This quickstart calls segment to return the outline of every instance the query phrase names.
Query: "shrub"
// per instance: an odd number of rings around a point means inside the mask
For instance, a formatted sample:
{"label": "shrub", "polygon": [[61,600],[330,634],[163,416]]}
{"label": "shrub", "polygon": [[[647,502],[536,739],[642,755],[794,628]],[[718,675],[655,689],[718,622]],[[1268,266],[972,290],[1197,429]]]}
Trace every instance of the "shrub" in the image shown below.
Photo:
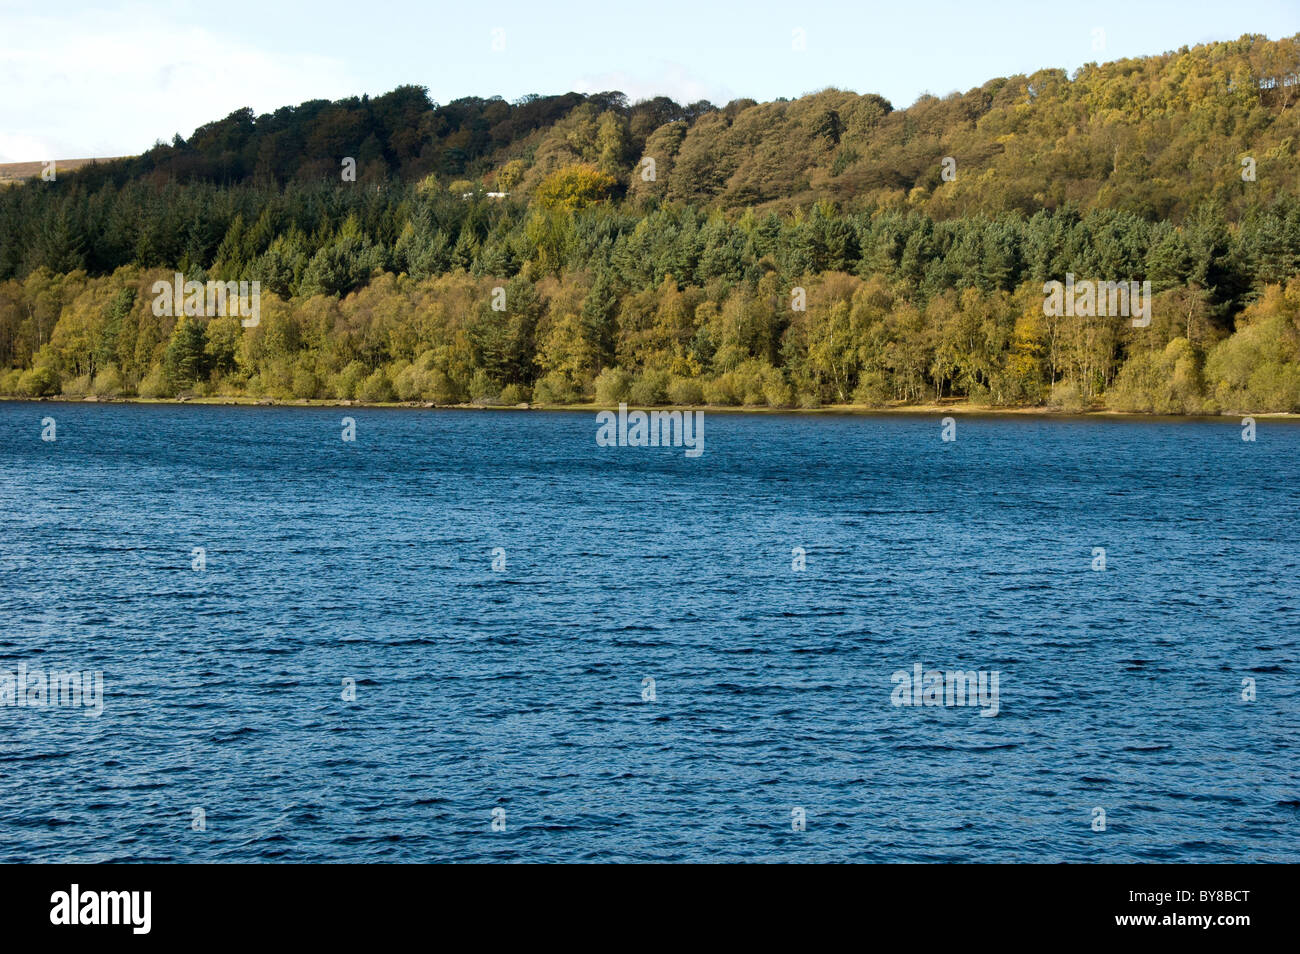
{"label": "shrub", "polygon": [[293,381],[294,375],[294,365],[287,359],[281,359],[272,362],[264,368],[254,381],[250,381],[250,387],[256,383],[255,392],[281,400],[291,399],[294,395]]}
{"label": "shrub", "polygon": [[704,403],[703,391],[699,382],[693,378],[675,377],[670,380],[667,389],[667,394],[669,402],[675,405],[698,405]]}
{"label": "shrub", "polygon": [[40,397],[57,395],[61,388],[61,382],[58,374],[50,367],[37,367],[27,371],[21,377],[18,390],[22,394],[34,397]]}
{"label": "shrub", "polygon": [[161,366],[156,363],[140,383],[138,389],[139,396],[146,398],[165,398],[174,396],[174,392]]}
{"label": "shrub", "polygon": [[729,372],[715,378],[706,380],[702,384],[703,397],[705,402],[712,405],[733,406],[741,403],[742,396],[736,393],[733,374]]}
{"label": "shrub", "polygon": [[330,386],[333,396],[339,399],[355,399],[366,377],[365,367],[358,361],[353,361],[332,377]]}
{"label": "shrub", "polygon": [[79,376],[71,381],[64,384],[62,388],[62,393],[68,396],[82,397],[90,393],[91,387],[91,376],[89,374]]}
{"label": "shrub", "polygon": [[756,359],[748,359],[731,371],[726,372],[703,384],[703,396],[707,403],[721,405],[774,406],[793,401],[793,392],[780,371],[764,361]]}
{"label": "shrub", "polygon": [[795,396],[793,387],[782,379],[781,381],[771,382],[764,386],[764,393],[769,407],[776,408],[786,408],[794,406]]}
{"label": "shrub", "polygon": [[494,403],[499,400],[500,388],[483,369],[475,372],[469,386],[469,397],[471,402],[478,403]]}
{"label": "shrub", "polygon": [[1074,382],[1067,380],[1061,380],[1052,389],[1049,404],[1069,413],[1078,413],[1084,410],[1085,401],[1081,391]]}
{"label": "shrub", "polygon": [[887,404],[891,396],[890,390],[883,372],[877,371],[863,372],[859,378],[859,382],[852,395],[852,403],[873,407],[879,407]]}
{"label": "shrub", "polygon": [[660,405],[667,402],[667,390],[670,379],[669,375],[666,371],[651,369],[643,372],[639,377],[634,380],[629,389],[628,396],[630,403],[641,405]]}
{"label": "shrub", "polygon": [[547,404],[570,404],[577,403],[581,397],[575,385],[567,376],[559,372],[552,372],[537,381],[534,390],[534,398],[538,403]]}
{"label": "shrub", "polygon": [[405,401],[414,401],[421,398],[428,385],[428,378],[427,373],[414,363],[394,368],[392,375],[393,387],[398,400]]}
{"label": "shrub", "polygon": [[433,369],[427,373],[425,389],[420,393],[423,398],[436,404],[455,404],[460,403],[465,399],[461,390],[453,380],[443,371],[439,369]]}
{"label": "shrub", "polygon": [[383,403],[395,401],[396,397],[391,380],[386,372],[382,369],[376,369],[365,380],[362,384],[358,396],[367,403]]}
{"label": "shrub", "polygon": [[[1266,314],[1263,318],[1241,327],[1229,338],[1219,343],[1211,352],[1205,365],[1205,377],[1212,384],[1214,400],[1228,411],[1243,412],[1289,411],[1300,410],[1300,364],[1290,342],[1295,338],[1293,325],[1284,314]],[[1258,310],[1263,306],[1254,306],[1252,310]]]}
{"label": "shrub", "polygon": [[527,387],[516,384],[510,384],[501,390],[500,399],[503,404],[511,405],[515,405],[528,402],[530,398],[530,392]]}
{"label": "shrub", "polygon": [[734,390],[747,406],[766,406],[772,403],[769,397],[769,392],[776,394],[779,401],[783,396],[785,380],[781,372],[763,360],[750,359],[741,363],[734,372],[735,379]]}
{"label": "shrub", "polygon": [[310,399],[315,398],[319,392],[320,382],[314,372],[307,368],[299,367],[293,373],[291,390],[294,398]]}
{"label": "shrub", "polygon": [[627,401],[631,384],[631,378],[628,373],[617,367],[603,369],[595,380],[595,397],[596,403],[604,405],[616,405]]}

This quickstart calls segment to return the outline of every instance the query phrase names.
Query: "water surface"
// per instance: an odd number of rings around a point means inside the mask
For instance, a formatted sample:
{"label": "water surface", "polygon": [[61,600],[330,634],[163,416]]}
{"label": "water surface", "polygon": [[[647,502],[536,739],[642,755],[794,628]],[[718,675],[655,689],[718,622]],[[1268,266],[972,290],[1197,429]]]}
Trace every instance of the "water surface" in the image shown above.
{"label": "water surface", "polygon": [[[592,413],[0,403],[0,668],[103,670],[106,706],[98,719],[69,708],[0,708],[0,861],[1294,861],[1300,858],[1300,597],[1300,426],[1261,419],[1256,443],[1242,442],[1238,421],[960,417],[956,442],[942,443],[938,418],[706,414],[704,456],[688,460],[680,448],[598,448]],[[999,671],[999,709],[892,706],[892,673],[924,668]],[[356,419],[356,442],[341,441],[342,416]],[[41,441],[41,418],[55,418],[57,440]],[[1242,701],[1242,679],[1255,679],[1257,699]],[[805,809],[806,831],[792,831],[793,808]],[[492,831],[492,809],[505,809],[505,831]],[[1106,549],[1106,571],[1093,571],[1095,547]],[[806,551],[806,570],[792,569],[794,547]],[[642,701],[644,679],[655,679],[655,701]],[[1106,831],[1093,831],[1094,809],[1105,809]]]}

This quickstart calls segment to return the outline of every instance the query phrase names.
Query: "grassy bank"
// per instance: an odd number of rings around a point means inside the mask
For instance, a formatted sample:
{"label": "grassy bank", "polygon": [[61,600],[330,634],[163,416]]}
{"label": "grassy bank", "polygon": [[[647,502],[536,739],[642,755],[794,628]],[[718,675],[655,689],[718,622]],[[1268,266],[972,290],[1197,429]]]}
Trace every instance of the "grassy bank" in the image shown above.
{"label": "grassy bank", "polygon": [[[820,415],[907,416],[945,415],[1128,418],[1237,419],[1246,416],[1267,419],[1300,419],[1300,414],[1289,412],[1224,412],[1217,414],[1165,414],[1123,411],[1106,408],[1067,409],[1044,406],[990,406],[961,401],[954,402],[881,406],[864,404],[839,404],[810,408],[776,408],[759,406],[687,405],[627,405],[632,410],[696,410],[719,414],[816,416]],[[0,396],[0,401],[63,404],[102,403],[107,404],[242,406],[369,408],[432,410],[526,411],[595,413],[611,406],[599,403],[532,403],[506,404],[494,403],[374,402],[340,399],[279,399],[238,396],[209,396],[188,398],[86,397],[58,395],[42,397]]]}

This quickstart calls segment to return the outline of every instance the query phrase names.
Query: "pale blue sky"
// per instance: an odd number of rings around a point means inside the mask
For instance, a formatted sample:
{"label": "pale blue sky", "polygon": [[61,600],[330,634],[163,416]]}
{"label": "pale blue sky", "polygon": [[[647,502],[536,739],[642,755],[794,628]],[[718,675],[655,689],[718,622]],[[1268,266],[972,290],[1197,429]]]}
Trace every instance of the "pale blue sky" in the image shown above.
{"label": "pale blue sky", "polygon": [[[680,100],[793,97],[828,86],[880,93],[902,108],[926,91],[938,95],[977,86],[991,77],[1159,52],[1259,32],[1275,39],[1300,32],[1300,2],[1292,0],[1150,2],[1111,0],[1063,5],[1047,0],[868,2],[756,2],[722,4],[699,0],[452,3],[235,0],[219,3],[0,0],[0,161],[129,154],[247,105],[260,112],[309,99],[384,92],[405,82],[427,86],[437,102],[460,97],[622,89],[634,99],[662,93]],[[794,30],[805,30],[806,51],[793,50]],[[493,51],[494,29],[504,30],[504,50]]]}

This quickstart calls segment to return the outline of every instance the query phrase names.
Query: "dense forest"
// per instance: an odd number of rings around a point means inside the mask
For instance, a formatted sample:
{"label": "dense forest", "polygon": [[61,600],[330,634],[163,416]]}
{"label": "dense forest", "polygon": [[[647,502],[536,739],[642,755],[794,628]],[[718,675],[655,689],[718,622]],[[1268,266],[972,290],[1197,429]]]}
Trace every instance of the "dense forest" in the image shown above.
{"label": "dense forest", "polygon": [[[0,189],[0,393],[18,396],[231,396],[465,403],[662,403],[800,407],[847,403],[876,406],[962,398],[981,405],[1036,405],[1175,413],[1300,411],[1300,40],[1251,36],[1155,56],[991,80],[977,89],[896,109],[882,97],[829,89],[788,101],[678,104],[664,97],[632,104],[619,92],[432,103],[418,86],[376,97],[310,102],[260,117],[245,109],[142,154]],[[250,328],[237,317],[155,316],[151,286],[179,271],[188,281],[260,281],[260,321]],[[1046,316],[1043,284],[1066,278],[1151,282],[1153,321],[1141,328],[1122,316]]]}

